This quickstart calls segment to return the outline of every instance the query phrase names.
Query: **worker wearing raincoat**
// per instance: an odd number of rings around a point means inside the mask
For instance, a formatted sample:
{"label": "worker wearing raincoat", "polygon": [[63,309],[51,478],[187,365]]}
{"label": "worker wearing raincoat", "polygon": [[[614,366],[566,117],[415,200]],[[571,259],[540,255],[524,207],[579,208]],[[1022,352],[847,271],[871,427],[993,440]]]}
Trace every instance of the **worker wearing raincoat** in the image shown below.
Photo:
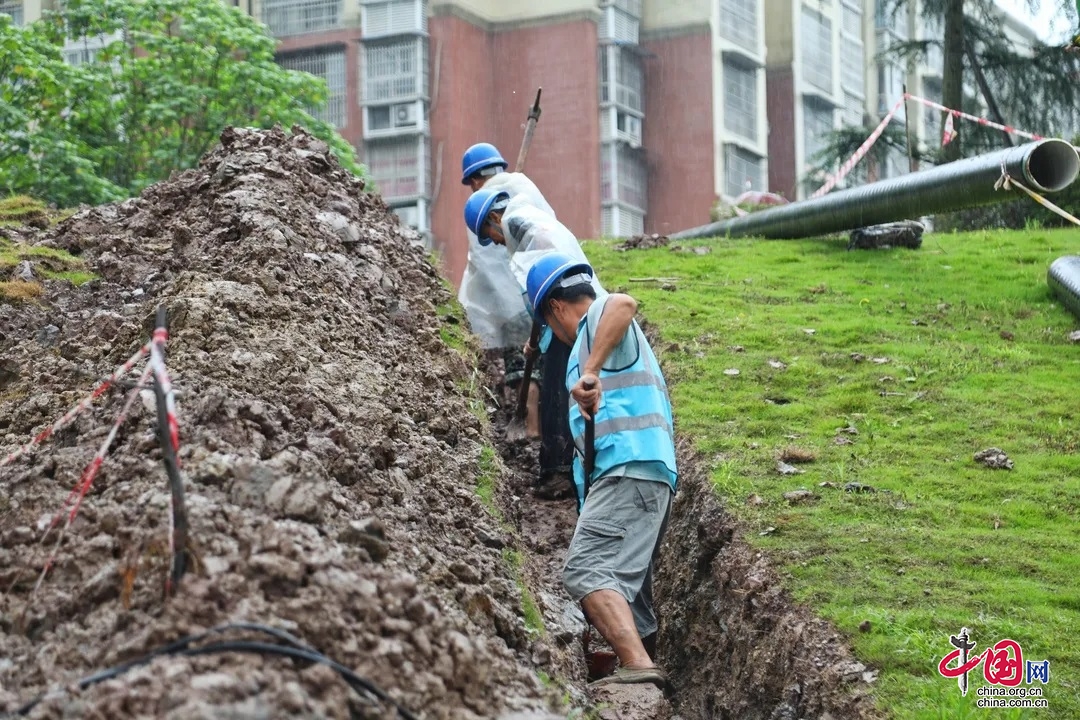
{"label": "worker wearing raincoat", "polygon": [[[525,364],[520,350],[529,337],[532,321],[524,302],[517,295],[517,282],[509,269],[509,256],[502,246],[482,248],[470,230],[468,259],[458,295],[474,333],[478,336],[484,349],[502,349],[506,372],[505,381],[507,387],[512,389],[522,378]],[[508,164],[492,144],[479,143],[467,149],[462,158],[462,183],[475,191],[484,187],[501,189],[511,198],[518,198],[555,217],[554,211],[533,182],[522,173],[505,172]],[[539,399],[543,368],[538,366],[534,371],[528,398],[526,428],[531,437],[540,435]],[[542,456],[540,466],[546,465]]]}
{"label": "worker wearing raincoat", "polygon": [[[550,214],[532,205],[522,196],[512,197],[506,192],[486,186],[470,196],[465,207],[466,224],[479,240],[478,254],[497,248],[506,250],[509,272],[515,280],[516,299],[506,298],[499,301],[525,304],[528,273],[531,267],[542,257],[553,252],[563,253],[581,262],[588,262],[574,234]],[[541,477],[535,491],[538,496],[547,498],[570,497],[573,492],[571,474],[573,453],[572,439],[565,410],[569,401],[569,395],[562,380],[565,376],[570,348],[551,334],[547,327],[541,339],[539,351],[543,353],[545,368],[540,390],[541,454]],[[599,298],[607,295],[597,277],[593,276],[592,283]]]}

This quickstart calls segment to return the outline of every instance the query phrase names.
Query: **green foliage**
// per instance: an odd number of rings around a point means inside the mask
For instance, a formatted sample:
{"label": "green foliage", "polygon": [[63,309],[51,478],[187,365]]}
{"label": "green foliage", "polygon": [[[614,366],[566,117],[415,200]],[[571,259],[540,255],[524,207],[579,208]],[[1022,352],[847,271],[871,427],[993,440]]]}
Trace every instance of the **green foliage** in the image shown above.
{"label": "green foliage", "polygon": [[[882,672],[875,687],[879,705],[896,718],[984,717],[974,705],[982,674],[971,674],[972,690],[962,699],[955,682],[938,676],[935,664],[951,649],[947,635],[971,627],[982,649],[1007,636],[1020,642],[1028,660],[1049,659],[1054,670],[1045,691],[1053,717],[1080,717],[1080,609],[1075,590],[1080,567],[1080,480],[1076,469],[1080,443],[1073,389],[1080,381],[1080,362],[1066,336],[1078,323],[1051,295],[1044,280],[1051,261],[1076,249],[1073,230],[930,235],[920,250],[844,251],[844,241],[706,241],[713,251],[706,255],[664,249],[623,252],[591,243],[584,248],[609,289],[627,285],[662,340],[654,344],[670,382],[677,428],[710,463],[714,484],[745,529],[744,537],[775,560],[790,591],[848,634],[859,658]],[[793,443],[817,455],[798,476],[780,475],[775,464],[779,452]],[[1016,464],[1012,471],[992,470],[975,463],[972,454],[990,446],[1002,447]],[[627,280],[642,277],[678,277],[675,292]],[[816,502],[791,505],[782,494],[802,487],[817,494]],[[847,481],[872,486],[877,492],[844,492]],[[1027,709],[1016,717],[1042,717]]]}
{"label": "green foliage", "polygon": [[[216,143],[221,130],[228,125],[264,127],[301,125],[328,142],[346,167],[360,174],[352,148],[332,127],[312,117],[305,109],[326,103],[326,84],[312,75],[284,69],[273,60],[276,42],[259,23],[236,7],[214,0],[71,0],[61,13],[51,13],[26,28],[14,28],[7,18],[0,18],[0,47],[7,51],[0,65],[0,186],[11,192],[28,192],[61,206],[107,201],[137,192],[175,171],[190,168]],[[114,35],[119,38],[102,49],[91,62],[75,66],[64,63],[61,52],[65,39]]]}

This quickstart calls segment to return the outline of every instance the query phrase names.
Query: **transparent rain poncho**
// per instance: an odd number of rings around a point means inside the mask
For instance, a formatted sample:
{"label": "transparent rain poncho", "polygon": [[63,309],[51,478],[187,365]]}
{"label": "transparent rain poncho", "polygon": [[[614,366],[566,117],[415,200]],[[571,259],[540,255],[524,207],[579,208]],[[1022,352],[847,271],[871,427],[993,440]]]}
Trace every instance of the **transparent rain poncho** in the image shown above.
{"label": "transparent rain poncho", "polygon": [[[473,233],[469,232],[469,249],[467,265],[460,286],[458,298],[466,313],[473,331],[479,338],[484,349],[522,347],[529,338],[532,320],[525,303],[522,291],[524,284],[520,284],[510,269],[510,257],[505,247],[494,244],[482,247]],[[484,188],[508,192],[511,200],[507,212],[517,207],[528,206],[554,220],[555,214],[534,183],[522,173],[502,173],[491,176]]]}

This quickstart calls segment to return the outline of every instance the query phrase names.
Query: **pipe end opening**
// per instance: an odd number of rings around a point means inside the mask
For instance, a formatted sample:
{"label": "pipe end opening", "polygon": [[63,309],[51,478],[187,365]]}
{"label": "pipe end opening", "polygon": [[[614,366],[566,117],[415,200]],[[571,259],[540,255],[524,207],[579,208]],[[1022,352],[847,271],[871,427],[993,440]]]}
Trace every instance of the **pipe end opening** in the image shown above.
{"label": "pipe end opening", "polygon": [[1029,179],[1036,187],[1034,189],[1044,192],[1059,192],[1072,184],[1080,173],[1080,156],[1071,143],[1056,139],[1045,140],[1031,152],[1027,168]]}

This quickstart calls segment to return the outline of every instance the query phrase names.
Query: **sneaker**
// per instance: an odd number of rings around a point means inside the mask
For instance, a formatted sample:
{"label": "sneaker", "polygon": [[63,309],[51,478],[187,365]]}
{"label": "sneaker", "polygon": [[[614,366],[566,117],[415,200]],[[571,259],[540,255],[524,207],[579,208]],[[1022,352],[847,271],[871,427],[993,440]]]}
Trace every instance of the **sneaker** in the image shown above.
{"label": "sneaker", "polygon": [[533,494],[540,499],[551,500],[558,500],[570,498],[574,496],[574,489],[573,482],[569,474],[565,473],[552,473],[540,479],[533,487]]}
{"label": "sneaker", "polygon": [[650,683],[663,690],[667,683],[667,676],[659,667],[643,668],[634,668],[620,667],[613,674],[588,684],[590,688],[600,687],[611,684],[641,684]]}

